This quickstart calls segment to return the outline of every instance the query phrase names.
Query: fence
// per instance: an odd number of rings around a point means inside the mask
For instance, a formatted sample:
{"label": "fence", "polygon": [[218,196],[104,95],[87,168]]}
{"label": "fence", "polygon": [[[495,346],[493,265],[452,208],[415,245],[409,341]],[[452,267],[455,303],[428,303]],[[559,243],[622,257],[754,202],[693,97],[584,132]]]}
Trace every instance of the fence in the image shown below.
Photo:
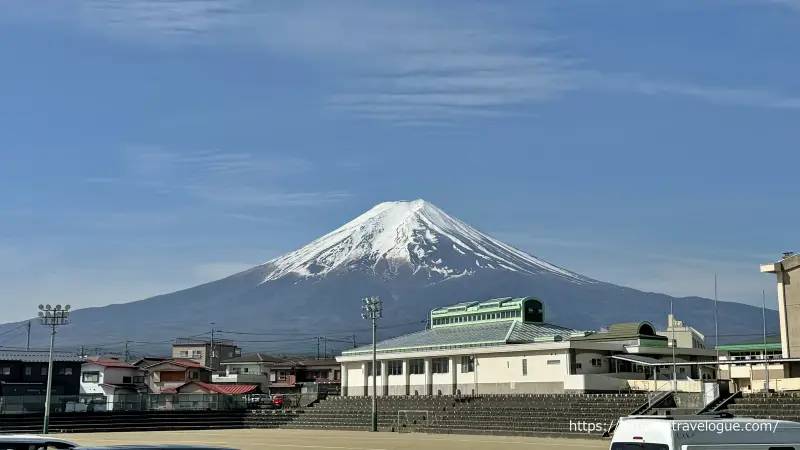
{"label": "fence", "polygon": [[[203,394],[121,394],[119,395],[52,395],[50,412],[92,412],[115,411],[176,411],[199,410],[241,410],[249,408],[246,395]],[[45,409],[45,395],[27,395],[25,396],[8,396],[0,397],[0,414],[42,414]]]}

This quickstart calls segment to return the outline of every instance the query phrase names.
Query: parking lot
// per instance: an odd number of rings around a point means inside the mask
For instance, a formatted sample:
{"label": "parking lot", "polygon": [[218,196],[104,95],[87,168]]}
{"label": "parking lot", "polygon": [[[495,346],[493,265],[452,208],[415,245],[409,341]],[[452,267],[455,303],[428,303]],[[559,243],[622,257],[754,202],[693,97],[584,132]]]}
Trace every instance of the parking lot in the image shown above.
{"label": "parking lot", "polygon": [[268,449],[372,450],[482,450],[540,449],[565,450],[608,449],[609,441],[491,436],[447,435],[432,435],[409,433],[374,433],[364,432],[264,429],[237,430],[179,431],[172,432],[67,434],[58,436],[81,444],[98,446],[134,444],[179,444],[228,447],[245,450]]}

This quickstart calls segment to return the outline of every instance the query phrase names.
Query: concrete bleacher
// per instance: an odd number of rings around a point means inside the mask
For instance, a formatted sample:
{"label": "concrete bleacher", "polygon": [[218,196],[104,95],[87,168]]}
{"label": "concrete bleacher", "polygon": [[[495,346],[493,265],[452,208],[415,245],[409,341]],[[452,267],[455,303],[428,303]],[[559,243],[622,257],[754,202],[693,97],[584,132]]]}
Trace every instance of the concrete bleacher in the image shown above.
{"label": "concrete bleacher", "polygon": [[[449,396],[433,397],[378,397],[378,429],[389,431],[413,431],[438,433],[525,435],[571,435],[587,437],[586,431],[575,429],[570,423],[610,424],[622,416],[626,416],[647,401],[647,394],[622,394],[504,395],[458,398]],[[333,397],[308,408],[293,421],[282,427],[287,428],[299,428],[369,430],[371,425],[371,397]],[[599,438],[606,429],[598,428],[594,434]],[[399,411],[422,411],[402,414],[398,415]]]}
{"label": "concrete bleacher", "polygon": [[762,419],[772,419],[781,420],[800,421],[800,392],[776,392],[772,393],[754,393],[744,394],[740,397],[736,398],[722,410],[740,417],[750,417]]}

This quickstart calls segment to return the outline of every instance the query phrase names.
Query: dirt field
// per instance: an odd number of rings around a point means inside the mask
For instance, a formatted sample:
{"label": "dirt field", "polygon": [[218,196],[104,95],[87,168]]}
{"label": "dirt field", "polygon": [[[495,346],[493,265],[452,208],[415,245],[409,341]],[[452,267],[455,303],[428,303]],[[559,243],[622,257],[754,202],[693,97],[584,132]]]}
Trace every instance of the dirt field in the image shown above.
{"label": "dirt field", "polygon": [[489,448],[493,450],[566,450],[609,449],[609,441],[488,436],[404,434],[384,432],[380,433],[269,429],[253,430],[218,430],[200,431],[129,433],[66,434],[57,436],[85,445],[166,444],[183,444],[226,447],[245,450],[282,449],[357,450],[485,450]]}

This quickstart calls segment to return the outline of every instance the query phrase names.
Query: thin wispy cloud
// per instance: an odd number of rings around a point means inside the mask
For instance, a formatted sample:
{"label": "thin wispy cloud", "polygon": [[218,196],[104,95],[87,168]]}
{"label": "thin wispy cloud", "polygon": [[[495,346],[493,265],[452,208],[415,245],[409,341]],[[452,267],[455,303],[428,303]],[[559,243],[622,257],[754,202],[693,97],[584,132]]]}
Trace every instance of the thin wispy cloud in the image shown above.
{"label": "thin wispy cloud", "polygon": [[[423,124],[446,125],[465,118],[488,118],[519,114],[516,107],[553,100],[581,91],[650,96],[678,96],[713,104],[788,110],[800,109],[800,97],[755,87],[707,85],[655,75],[593,70],[589,62],[571,59],[561,54],[557,46],[562,37],[549,34],[533,14],[473,4],[461,9],[437,8],[434,3],[292,1],[284,3],[237,0],[130,0],[123,2],[107,0],[88,0],[81,2],[56,2],[54,12],[45,11],[38,1],[34,7],[45,18],[58,14],[86,30],[157,45],[242,45],[337,67],[339,87],[324,103],[332,113],[412,125]],[[16,16],[35,20],[36,14],[15,12]],[[791,6],[799,4],[791,0],[773,0]]]}
{"label": "thin wispy cloud", "polygon": [[85,182],[122,185],[147,189],[160,193],[178,193],[229,207],[288,207],[315,206],[339,202],[349,197],[347,192],[296,192],[277,187],[291,177],[307,174],[313,170],[313,165],[304,159],[260,156],[251,154],[210,150],[190,152],[180,152],[153,145],[138,145],[127,148],[123,153],[123,173],[113,176],[104,175],[86,178]]}

